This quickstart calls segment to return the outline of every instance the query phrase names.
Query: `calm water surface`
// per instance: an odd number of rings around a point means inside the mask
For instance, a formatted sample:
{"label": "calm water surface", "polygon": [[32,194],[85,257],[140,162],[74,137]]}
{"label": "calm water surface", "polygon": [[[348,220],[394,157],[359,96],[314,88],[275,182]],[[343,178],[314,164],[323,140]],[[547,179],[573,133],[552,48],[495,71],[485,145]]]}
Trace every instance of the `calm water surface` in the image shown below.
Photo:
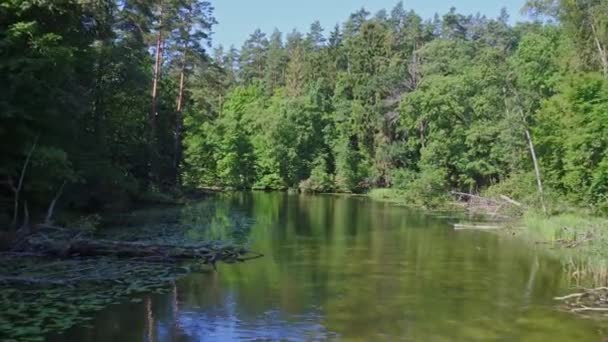
{"label": "calm water surface", "polygon": [[[558,261],[515,240],[484,232],[452,230],[450,220],[356,197],[323,196],[253,193],[215,199],[223,204],[214,215],[235,211],[255,220],[248,234],[252,249],[266,254],[264,258],[239,265],[220,265],[218,273],[193,274],[177,282],[168,294],[143,296],[142,302],[114,305],[97,314],[89,327],[76,327],[56,339],[75,341],[211,341],[256,340],[442,341],[602,341],[608,334],[604,323],[581,319],[554,310],[553,296],[566,294],[570,285]],[[193,216],[192,208],[184,211]]]}

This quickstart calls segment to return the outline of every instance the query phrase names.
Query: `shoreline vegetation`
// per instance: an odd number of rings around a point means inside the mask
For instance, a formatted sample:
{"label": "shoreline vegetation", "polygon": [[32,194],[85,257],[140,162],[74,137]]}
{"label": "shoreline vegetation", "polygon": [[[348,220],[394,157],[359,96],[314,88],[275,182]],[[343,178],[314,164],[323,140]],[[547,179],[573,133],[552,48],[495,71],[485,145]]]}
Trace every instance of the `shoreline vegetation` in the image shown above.
{"label": "shoreline vegetation", "polygon": [[[492,227],[498,227],[502,229],[479,229],[484,230],[500,231],[499,233],[520,238],[524,243],[549,249],[563,262],[565,272],[571,277],[574,286],[601,287],[608,285],[608,233],[608,220],[604,217],[595,215],[584,209],[570,209],[545,215],[540,208],[531,207],[520,208],[506,216],[497,218],[494,212],[476,210],[473,214],[483,215],[478,217],[483,221],[484,217]],[[444,197],[435,201],[436,207],[422,207],[406,202],[403,193],[394,189],[373,189],[366,195],[373,200],[386,202],[402,206],[434,210],[446,211],[466,210],[466,206],[452,198]]]}
{"label": "shoreline vegetation", "polygon": [[[484,208],[467,212],[478,215],[477,220],[489,219],[488,224],[473,220],[474,224],[463,225],[464,229],[473,229],[490,232],[517,239],[533,248],[542,248],[561,261],[565,274],[569,277],[573,288],[572,293],[554,299],[559,309],[588,318],[605,318],[608,311],[608,228],[608,218],[592,214],[589,210],[560,208],[559,212],[544,213],[542,209],[534,206],[523,208],[521,203],[517,202],[517,210],[497,218],[495,210],[488,211]],[[403,206],[412,207],[404,199],[403,193],[394,189],[372,189],[367,196],[376,201],[381,201]],[[468,205],[443,197],[435,202],[437,210],[467,210]],[[463,229],[457,223],[453,229]],[[434,208],[422,207],[427,210]],[[501,200],[498,196],[494,200]]]}

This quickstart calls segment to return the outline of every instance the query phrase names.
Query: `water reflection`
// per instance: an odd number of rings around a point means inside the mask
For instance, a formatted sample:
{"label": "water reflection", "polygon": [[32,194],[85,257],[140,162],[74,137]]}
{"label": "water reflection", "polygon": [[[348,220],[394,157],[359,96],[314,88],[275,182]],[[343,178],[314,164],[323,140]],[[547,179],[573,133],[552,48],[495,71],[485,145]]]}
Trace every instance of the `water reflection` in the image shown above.
{"label": "water reflection", "polygon": [[[64,338],[81,341],[220,341],[241,339],[270,340],[317,340],[334,339],[351,340],[462,341],[599,341],[606,333],[601,323],[578,319],[553,310],[552,297],[565,291],[568,285],[559,262],[517,242],[488,233],[452,230],[445,220],[355,197],[318,196],[254,193],[223,197],[214,202],[186,208],[181,211],[180,225],[190,225],[193,239],[212,236],[247,239],[254,250],[264,253],[266,257],[241,265],[221,265],[218,273],[194,274],[178,282],[169,294],[146,296],[142,302],[114,306],[100,313],[93,322],[93,328],[73,328]],[[245,222],[238,236],[230,227],[236,220]]]}

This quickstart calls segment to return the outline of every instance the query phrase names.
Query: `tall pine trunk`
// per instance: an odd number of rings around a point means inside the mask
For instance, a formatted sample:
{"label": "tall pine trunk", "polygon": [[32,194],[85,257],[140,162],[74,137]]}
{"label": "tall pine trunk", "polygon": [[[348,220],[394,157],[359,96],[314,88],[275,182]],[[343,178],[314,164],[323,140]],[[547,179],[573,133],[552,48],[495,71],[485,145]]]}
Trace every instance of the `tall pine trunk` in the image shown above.
{"label": "tall pine trunk", "polygon": [[174,150],[174,165],[175,178],[176,184],[180,185],[180,179],[179,164],[181,159],[182,151],[183,120],[183,111],[184,91],[185,73],[186,65],[185,56],[182,65],[180,74],[179,89],[177,102],[176,115],[175,131]]}
{"label": "tall pine trunk", "polygon": [[159,25],[156,42],[156,51],[155,60],[154,75],[153,79],[151,104],[150,119],[150,123],[151,129],[155,129],[156,124],[157,106],[158,84],[160,78],[160,74],[162,63],[162,57],[163,37],[162,33],[163,17],[163,12],[162,1],[161,4],[159,18]]}
{"label": "tall pine trunk", "polygon": [[152,181],[157,173],[156,166],[157,168],[155,154],[156,150],[157,130],[157,122],[156,117],[158,114],[157,108],[158,88],[162,65],[163,48],[164,44],[163,37],[163,2],[161,0],[160,5],[158,29],[156,40],[156,45],[155,62],[153,80],[151,98],[151,106],[148,118],[149,127],[148,138],[149,136],[148,147],[147,165],[148,171],[148,181]]}
{"label": "tall pine trunk", "polygon": [[185,23],[185,30],[182,31],[183,47],[179,84],[176,112],[175,132],[174,139],[174,159],[173,166],[175,174],[174,180],[178,186],[180,183],[180,174],[179,165],[181,160],[182,154],[183,124],[183,110],[185,86],[185,81],[187,66],[188,48],[190,41],[190,31],[192,27],[191,18],[192,13],[190,8],[184,19]]}

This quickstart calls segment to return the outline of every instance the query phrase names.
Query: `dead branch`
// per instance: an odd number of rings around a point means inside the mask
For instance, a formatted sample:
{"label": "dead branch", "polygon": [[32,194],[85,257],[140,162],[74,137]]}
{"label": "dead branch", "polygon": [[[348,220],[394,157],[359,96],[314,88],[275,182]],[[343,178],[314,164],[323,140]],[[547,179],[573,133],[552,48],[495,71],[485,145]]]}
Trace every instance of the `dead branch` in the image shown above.
{"label": "dead branch", "polygon": [[465,209],[472,213],[483,214],[498,219],[511,219],[513,214],[513,210],[509,210],[515,207],[522,208],[522,204],[506,196],[502,195],[497,198],[484,197],[479,195],[454,191],[449,192],[463,205]]}
{"label": "dead branch", "polygon": [[461,198],[465,198],[469,200],[476,200],[493,203],[498,204],[500,204],[500,202],[496,200],[489,198],[473,194],[460,192],[456,191],[451,191],[451,194],[457,196]]}
{"label": "dead branch", "polygon": [[522,205],[521,203],[514,200],[504,195],[500,195],[499,197],[509,203],[519,207],[522,207]]}
{"label": "dead branch", "polygon": [[562,308],[567,311],[574,313],[589,312],[594,312],[598,313],[603,312],[608,312],[608,287],[600,287],[591,289],[581,288],[583,291],[560,297],[554,297],[555,300],[563,302]]}
{"label": "dead branch", "polygon": [[593,292],[604,291],[608,291],[608,287],[603,287],[591,288],[579,287],[579,289],[581,289],[587,292]]}
{"label": "dead branch", "polygon": [[[537,182],[538,191],[540,198],[541,203],[545,216],[547,213],[547,209],[544,201],[544,197],[542,181],[541,177],[540,168],[537,158],[535,149],[531,134],[528,128],[526,128],[525,131],[526,138],[528,143],[530,152],[533,162],[534,170]],[[526,118],[525,117],[522,109],[521,113],[522,117]]]}
{"label": "dead branch", "polygon": [[492,225],[476,225],[458,224],[454,224],[454,229],[457,230],[464,230],[468,229],[475,230],[494,230],[503,228],[502,226]]}
{"label": "dead branch", "polygon": [[55,196],[51,202],[49,206],[45,220],[45,225],[50,225],[52,222],[52,218],[56,204],[63,192],[63,190],[66,184],[66,181],[64,181],[57,192]]}
{"label": "dead branch", "polygon": [[26,172],[32,156],[35,149],[37,145],[39,136],[36,136],[33,144],[26,157],[26,159],[22,168],[20,176],[19,181],[16,187],[12,184],[12,180],[10,180],[10,185],[14,191],[14,208],[12,222],[12,226],[16,228],[18,218],[19,206],[19,201],[22,188]]}
{"label": "dead branch", "polygon": [[554,300],[562,301],[574,298],[578,298],[583,296],[587,294],[585,293],[575,293],[560,297],[554,297]]}
{"label": "dead branch", "polygon": [[608,312],[608,308],[602,307],[593,307],[581,306],[583,307],[571,309],[572,312],[582,312],[586,311],[603,312]]}

